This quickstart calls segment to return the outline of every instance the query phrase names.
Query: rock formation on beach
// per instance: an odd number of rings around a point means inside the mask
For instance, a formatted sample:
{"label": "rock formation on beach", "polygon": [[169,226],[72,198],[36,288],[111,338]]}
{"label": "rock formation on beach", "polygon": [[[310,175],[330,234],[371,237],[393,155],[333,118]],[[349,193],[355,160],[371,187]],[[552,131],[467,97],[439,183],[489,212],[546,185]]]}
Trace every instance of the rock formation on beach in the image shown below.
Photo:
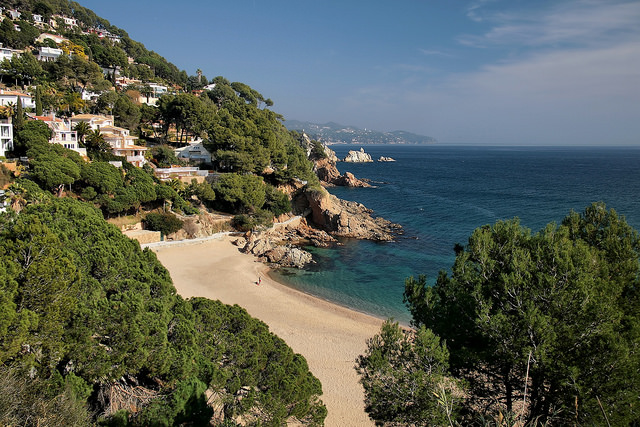
{"label": "rock formation on beach", "polygon": [[236,245],[241,247],[242,252],[252,254],[264,262],[272,263],[284,267],[291,267],[302,268],[309,263],[313,262],[311,254],[299,247],[303,245],[311,245],[317,247],[327,247],[337,240],[324,231],[309,226],[304,218],[283,227],[276,227],[257,233],[247,233],[244,238],[236,241]]}
{"label": "rock formation on beach", "polygon": [[343,161],[345,162],[360,163],[374,162],[369,154],[365,152],[363,148],[358,151],[350,150],[346,156]]}
{"label": "rock formation on beach", "polygon": [[340,199],[330,194],[325,189],[313,190],[302,188],[293,196],[296,210],[303,209],[299,220],[282,227],[275,227],[259,232],[249,233],[236,242],[243,252],[252,254],[262,261],[285,267],[302,268],[313,261],[311,254],[303,250],[301,246],[327,247],[337,243],[336,237],[342,237],[380,241],[393,241],[394,237],[402,232],[401,226],[382,218],[372,216],[373,211],[359,203]]}

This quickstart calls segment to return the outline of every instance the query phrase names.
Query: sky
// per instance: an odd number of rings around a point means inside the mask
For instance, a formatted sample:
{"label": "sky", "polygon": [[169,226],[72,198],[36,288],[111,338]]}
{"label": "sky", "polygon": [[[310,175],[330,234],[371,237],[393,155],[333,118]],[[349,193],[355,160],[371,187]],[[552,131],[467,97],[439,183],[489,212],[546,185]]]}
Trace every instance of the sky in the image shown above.
{"label": "sky", "polygon": [[332,122],[381,131],[403,130],[433,137],[443,144],[524,145],[579,145],[640,146],[640,1],[616,0],[367,0],[197,0],[193,1],[157,0],[77,0],[84,5],[193,76],[199,68],[209,80],[218,75],[247,84],[275,102],[272,109],[287,119],[321,123]]}

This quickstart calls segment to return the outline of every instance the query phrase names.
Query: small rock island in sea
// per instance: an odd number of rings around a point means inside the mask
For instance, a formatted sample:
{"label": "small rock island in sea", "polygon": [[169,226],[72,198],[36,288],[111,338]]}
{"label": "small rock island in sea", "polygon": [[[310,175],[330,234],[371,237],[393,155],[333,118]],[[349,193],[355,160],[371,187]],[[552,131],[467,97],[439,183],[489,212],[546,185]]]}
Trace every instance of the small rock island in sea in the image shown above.
{"label": "small rock island in sea", "polygon": [[344,157],[344,162],[360,163],[369,162],[374,162],[369,154],[365,152],[363,148],[361,148],[360,151],[350,150],[345,158]]}
{"label": "small rock island in sea", "polygon": [[378,162],[395,162],[396,160],[390,157],[382,156],[378,159]]}

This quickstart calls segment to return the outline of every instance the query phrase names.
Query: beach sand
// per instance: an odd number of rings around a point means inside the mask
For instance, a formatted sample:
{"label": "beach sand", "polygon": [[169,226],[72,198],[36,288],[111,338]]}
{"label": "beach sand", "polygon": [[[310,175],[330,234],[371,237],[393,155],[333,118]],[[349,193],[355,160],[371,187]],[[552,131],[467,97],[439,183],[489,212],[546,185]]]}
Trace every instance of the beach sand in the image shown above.
{"label": "beach sand", "polygon": [[379,332],[382,320],[319,299],[279,284],[267,276],[268,269],[251,255],[241,253],[230,241],[234,238],[226,237],[194,244],[160,246],[151,248],[170,273],[178,293],[185,298],[197,296],[217,299],[227,304],[237,304],[245,309],[253,316],[269,325],[270,330],[287,342],[292,349],[305,357],[313,374],[320,379],[323,389],[322,399],[328,410],[325,426],[374,426],[364,411],[364,394],[354,367],[357,356],[364,353],[367,339]]}

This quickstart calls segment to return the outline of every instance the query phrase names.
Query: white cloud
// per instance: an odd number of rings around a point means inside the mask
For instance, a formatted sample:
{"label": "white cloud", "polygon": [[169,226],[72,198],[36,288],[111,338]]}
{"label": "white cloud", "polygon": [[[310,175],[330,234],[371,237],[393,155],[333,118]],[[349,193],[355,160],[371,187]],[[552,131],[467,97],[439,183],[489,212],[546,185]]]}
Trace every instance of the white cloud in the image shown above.
{"label": "white cloud", "polygon": [[443,50],[431,49],[419,49],[419,51],[422,55],[429,56],[434,56],[449,57],[454,57],[454,55],[448,52],[442,51]]}
{"label": "white cloud", "polygon": [[578,1],[562,2],[547,10],[528,10],[519,14],[501,12],[487,16],[483,20],[493,24],[492,28],[482,35],[464,35],[459,38],[459,42],[468,46],[485,47],[501,45],[506,46],[512,45],[534,47],[562,44],[586,45],[607,43],[622,37],[638,36],[640,32],[640,2],[622,2],[579,0]]}
{"label": "white cloud", "polygon": [[522,17],[499,15],[499,24],[481,37],[482,45],[510,44],[520,49],[506,59],[494,60],[475,70],[453,73],[443,78],[418,85],[416,80],[411,80],[411,86],[400,83],[361,90],[345,99],[345,110],[356,108],[373,122],[364,124],[369,127],[391,123],[397,128],[400,123],[408,130],[431,135],[448,142],[580,144],[640,144],[640,24],[640,2],[608,3],[589,1],[573,1],[536,14]]}

